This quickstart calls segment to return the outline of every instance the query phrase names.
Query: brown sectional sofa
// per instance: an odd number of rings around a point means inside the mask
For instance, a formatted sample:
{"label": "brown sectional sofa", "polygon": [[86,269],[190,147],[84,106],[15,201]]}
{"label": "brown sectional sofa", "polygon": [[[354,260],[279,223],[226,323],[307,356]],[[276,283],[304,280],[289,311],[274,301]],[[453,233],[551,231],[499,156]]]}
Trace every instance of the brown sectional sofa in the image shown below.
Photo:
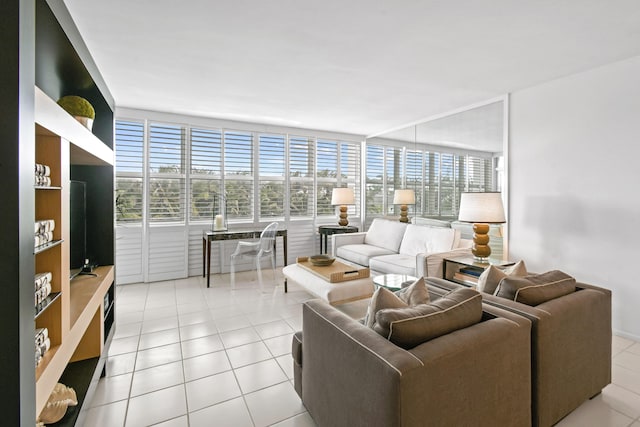
{"label": "brown sectional sofa", "polygon": [[[530,392],[531,323],[527,318],[496,307],[482,305],[482,320],[474,325],[454,331],[406,350],[397,346],[361,323],[320,300],[310,300],[303,305],[303,332],[295,335],[293,345],[295,388],[312,417],[319,426],[465,426],[526,426],[531,424]],[[439,297],[438,292],[432,294],[432,300]]]}
{"label": "brown sectional sofa", "polygon": [[[582,404],[586,400],[596,395],[611,382],[611,290],[577,282],[575,292],[532,306],[483,293],[483,302],[488,305],[508,310],[532,321],[532,355],[531,359],[532,385],[532,426],[551,426]],[[438,287],[444,292],[464,286],[441,279],[427,277],[426,281],[432,290]]]}

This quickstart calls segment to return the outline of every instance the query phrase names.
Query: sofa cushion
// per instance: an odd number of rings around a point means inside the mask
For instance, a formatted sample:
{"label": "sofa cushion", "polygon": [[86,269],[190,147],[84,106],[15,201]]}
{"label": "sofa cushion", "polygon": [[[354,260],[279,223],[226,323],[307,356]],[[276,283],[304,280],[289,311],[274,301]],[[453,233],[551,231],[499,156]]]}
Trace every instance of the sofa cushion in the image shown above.
{"label": "sofa cushion", "polygon": [[387,220],[379,218],[375,218],[368,230],[364,242],[366,244],[371,245],[387,249],[395,253],[399,253],[399,248],[404,235],[407,224],[396,221]]}
{"label": "sofa cushion", "polygon": [[399,249],[399,253],[405,255],[415,256],[420,253],[433,253],[450,251],[453,247],[454,240],[456,235],[455,230],[448,228],[444,228],[432,227],[409,224],[406,229]]}
{"label": "sofa cushion", "polygon": [[389,255],[381,255],[370,259],[369,264],[371,270],[382,273],[390,273],[405,274],[415,276],[416,274],[416,257],[407,255],[397,254],[391,254]]}
{"label": "sofa cushion", "polygon": [[345,260],[364,266],[369,266],[370,260],[373,257],[382,256],[380,255],[396,254],[393,251],[375,246],[364,244],[354,244],[350,245],[339,246],[336,252],[336,256]]}
{"label": "sofa cushion", "polygon": [[465,328],[479,322],[482,317],[482,297],[477,291],[466,288],[459,288],[428,304],[423,304],[411,307],[402,307],[382,309],[376,313],[373,328],[376,332],[385,337],[395,344],[406,349],[413,348],[420,344],[459,329]]}
{"label": "sofa cushion", "polygon": [[558,270],[554,270],[545,273],[523,277],[507,277],[502,279],[494,295],[516,301],[530,306],[534,306],[559,297],[575,292],[576,288],[576,279]]}
{"label": "sofa cushion", "polygon": [[476,289],[481,292],[492,294],[494,293],[500,281],[506,277],[511,276],[522,277],[527,275],[526,267],[524,261],[522,260],[509,267],[502,269],[500,269],[492,265],[487,268],[479,277]]}

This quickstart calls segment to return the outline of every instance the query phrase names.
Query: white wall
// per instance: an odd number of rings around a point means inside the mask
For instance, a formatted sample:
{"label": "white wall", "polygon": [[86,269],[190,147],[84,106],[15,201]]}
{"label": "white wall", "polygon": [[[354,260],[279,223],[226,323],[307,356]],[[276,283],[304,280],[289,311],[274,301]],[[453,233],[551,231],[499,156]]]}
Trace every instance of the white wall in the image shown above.
{"label": "white wall", "polygon": [[582,281],[606,287],[613,291],[613,327],[615,333],[640,341],[640,56],[515,92],[510,99],[509,183],[509,250],[511,259],[524,259],[531,271],[562,270]]}

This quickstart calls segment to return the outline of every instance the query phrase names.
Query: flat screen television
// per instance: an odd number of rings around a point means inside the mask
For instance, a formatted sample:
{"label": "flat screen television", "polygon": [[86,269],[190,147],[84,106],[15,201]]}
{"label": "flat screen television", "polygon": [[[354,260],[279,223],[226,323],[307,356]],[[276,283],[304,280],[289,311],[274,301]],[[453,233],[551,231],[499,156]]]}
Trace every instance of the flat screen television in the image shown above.
{"label": "flat screen television", "polygon": [[86,183],[82,181],[70,180],[70,240],[69,244],[70,250],[70,272],[72,278],[80,273],[87,257],[86,201]]}

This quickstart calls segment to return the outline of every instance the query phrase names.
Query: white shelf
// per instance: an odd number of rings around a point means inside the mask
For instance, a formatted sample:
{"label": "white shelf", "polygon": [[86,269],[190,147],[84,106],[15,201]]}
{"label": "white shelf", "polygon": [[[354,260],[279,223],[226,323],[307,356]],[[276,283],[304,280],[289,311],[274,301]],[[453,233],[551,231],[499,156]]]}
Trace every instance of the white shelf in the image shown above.
{"label": "white shelf", "polygon": [[76,165],[114,165],[114,152],[97,137],[77,121],[36,86],[35,91],[35,108],[36,134],[43,135],[58,136],[70,142],[70,163]]}

